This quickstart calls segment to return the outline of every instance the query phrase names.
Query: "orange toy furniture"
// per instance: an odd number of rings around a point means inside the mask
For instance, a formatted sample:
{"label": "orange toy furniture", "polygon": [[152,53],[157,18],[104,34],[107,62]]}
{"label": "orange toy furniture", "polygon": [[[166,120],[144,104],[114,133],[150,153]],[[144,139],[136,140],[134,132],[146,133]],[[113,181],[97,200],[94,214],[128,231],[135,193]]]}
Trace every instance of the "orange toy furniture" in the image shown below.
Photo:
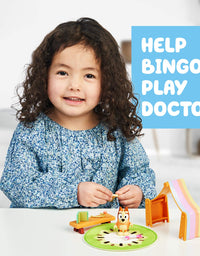
{"label": "orange toy furniture", "polygon": [[[115,219],[115,217],[114,216],[107,213],[108,212],[104,212],[99,215],[93,216],[92,216],[86,219],[82,220],[78,217],[77,216],[77,220],[73,221],[72,220],[69,224],[73,227],[74,227],[74,231],[76,231],[80,233],[80,234],[84,234],[84,228],[92,226],[99,224],[108,223]],[[78,214],[76,215],[78,215],[82,212],[78,212]]]}
{"label": "orange toy furniture", "polygon": [[146,206],[145,205],[146,211],[146,225],[152,227],[152,224],[159,222],[165,222],[165,221],[169,222],[169,215],[168,208],[167,193],[171,193],[176,204],[181,211],[181,217],[179,233],[179,238],[183,238],[184,241],[190,239],[197,237],[200,237],[200,208],[195,202],[191,196],[189,192],[183,179],[174,180],[173,181],[164,183],[164,187],[163,188],[157,197],[151,200],[146,198],[145,202]]}

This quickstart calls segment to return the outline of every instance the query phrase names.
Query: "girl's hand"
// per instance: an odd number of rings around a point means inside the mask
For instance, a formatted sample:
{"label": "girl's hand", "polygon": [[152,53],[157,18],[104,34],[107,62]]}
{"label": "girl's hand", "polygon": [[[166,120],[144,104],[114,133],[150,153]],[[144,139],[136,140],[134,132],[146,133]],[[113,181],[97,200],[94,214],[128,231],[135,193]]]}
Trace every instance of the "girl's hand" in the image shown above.
{"label": "girl's hand", "polygon": [[139,186],[131,185],[127,185],[123,187],[116,192],[114,193],[117,194],[118,194],[118,198],[120,205],[124,206],[122,207],[134,208],[138,208],[141,202],[143,197],[143,193]]}
{"label": "girl's hand", "polygon": [[98,207],[99,205],[107,203],[107,202],[112,200],[112,193],[110,190],[103,186],[99,184],[92,182],[80,182],[78,186],[78,196],[77,194],[79,204],[86,207]]}

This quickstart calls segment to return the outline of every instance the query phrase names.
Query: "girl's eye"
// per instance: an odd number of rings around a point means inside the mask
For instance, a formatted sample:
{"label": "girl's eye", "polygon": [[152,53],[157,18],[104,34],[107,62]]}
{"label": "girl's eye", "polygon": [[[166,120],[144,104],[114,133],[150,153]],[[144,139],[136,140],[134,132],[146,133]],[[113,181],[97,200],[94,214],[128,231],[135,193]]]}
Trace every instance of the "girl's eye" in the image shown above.
{"label": "girl's eye", "polygon": [[92,79],[90,78],[94,78],[96,77],[92,74],[88,74],[84,75],[86,76],[86,78]]}
{"label": "girl's eye", "polygon": [[56,73],[61,76],[64,76],[69,75],[64,71],[60,71]]}

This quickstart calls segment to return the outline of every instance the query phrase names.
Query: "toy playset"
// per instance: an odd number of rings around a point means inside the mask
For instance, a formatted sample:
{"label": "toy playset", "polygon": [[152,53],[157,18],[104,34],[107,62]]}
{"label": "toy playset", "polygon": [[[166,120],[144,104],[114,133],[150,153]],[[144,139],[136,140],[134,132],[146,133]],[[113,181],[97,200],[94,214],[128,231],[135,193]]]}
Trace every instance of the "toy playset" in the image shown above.
{"label": "toy playset", "polygon": [[[124,210],[121,206],[118,212],[117,219],[117,223],[111,223],[112,220],[115,220],[115,217],[111,215],[106,212],[101,213],[98,215],[89,217],[87,212],[83,211],[77,213],[77,217],[75,221],[71,221],[69,224],[74,227],[74,231],[84,234],[84,240],[89,244],[97,248],[108,250],[133,250],[145,247],[155,242],[157,238],[156,233],[148,228],[138,225],[134,225],[130,223],[130,215],[127,206]],[[85,233],[84,229],[90,227],[92,227]],[[101,224],[105,222],[107,224]]]}
{"label": "toy playset", "polygon": [[[114,216],[109,214],[105,211],[98,215],[89,217],[87,212],[78,212],[76,221],[70,221],[70,226],[74,227],[74,231],[84,234],[84,228],[91,227],[84,235],[84,239],[88,244],[100,249],[107,250],[118,250],[123,251],[130,250],[134,250],[148,246],[154,243],[157,239],[157,234],[152,230],[146,227],[130,223],[130,215],[127,206],[124,210],[121,206],[118,211],[116,224],[110,222],[116,219]],[[153,224],[159,222],[169,222],[169,215],[167,194],[171,193],[178,207],[181,211],[181,217],[179,234],[179,238],[183,238],[183,241],[197,237],[200,237],[200,208],[194,201],[189,193],[185,183],[183,179],[182,179],[164,183],[163,188],[157,197],[151,200],[147,198],[145,202],[146,208],[146,225],[152,227]],[[117,196],[113,196],[114,199],[117,199]]]}

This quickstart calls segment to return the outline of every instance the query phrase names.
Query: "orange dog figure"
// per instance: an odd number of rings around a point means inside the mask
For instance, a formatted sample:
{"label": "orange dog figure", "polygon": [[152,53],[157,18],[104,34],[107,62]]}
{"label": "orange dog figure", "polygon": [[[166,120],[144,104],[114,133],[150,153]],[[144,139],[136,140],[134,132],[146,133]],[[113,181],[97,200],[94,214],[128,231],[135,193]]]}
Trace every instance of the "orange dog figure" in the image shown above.
{"label": "orange dog figure", "polygon": [[128,207],[124,207],[126,208],[124,209],[121,207],[120,206],[117,217],[117,222],[114,227],[114,230],[118,231],[118,235],[127,235],[129,234],[128,230],[129,232],[129,227],[133,225],[130,222],[130,216],[129,212]]}

